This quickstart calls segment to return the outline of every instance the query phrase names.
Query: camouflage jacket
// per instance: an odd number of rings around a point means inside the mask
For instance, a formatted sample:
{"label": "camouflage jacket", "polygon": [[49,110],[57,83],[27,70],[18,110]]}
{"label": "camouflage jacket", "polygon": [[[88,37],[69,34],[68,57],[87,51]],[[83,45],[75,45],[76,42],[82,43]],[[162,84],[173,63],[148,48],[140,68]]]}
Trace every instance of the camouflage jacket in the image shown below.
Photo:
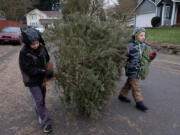
{"label": "camouflage jacket", "polygon": [[144,43],[139,43],[135,41],[130,43],[129,42],[128,46],[127,61],[125,69],[126,71],[126,76],[129,78],[138,78],[139,80],[139,76],[138,76],[140,68],[140,60],[144,51],[146,47],[146,44]]}

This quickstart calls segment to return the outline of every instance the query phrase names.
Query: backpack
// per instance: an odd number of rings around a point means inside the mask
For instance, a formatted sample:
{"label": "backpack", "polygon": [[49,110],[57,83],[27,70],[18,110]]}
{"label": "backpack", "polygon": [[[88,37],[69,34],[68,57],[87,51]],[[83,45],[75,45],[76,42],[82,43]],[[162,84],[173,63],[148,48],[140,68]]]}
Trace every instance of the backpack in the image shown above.
{"label": "backpack", "polygon": [[138,75],[138,76],[141,80],[145,80],[149,73],[149,67],[151,63],[150,56],[151,51],[152,53],[152,48],[150,46],[146,45],[146,47],[143,53],[142,52],[142,56],[140,60],[140,69]]}

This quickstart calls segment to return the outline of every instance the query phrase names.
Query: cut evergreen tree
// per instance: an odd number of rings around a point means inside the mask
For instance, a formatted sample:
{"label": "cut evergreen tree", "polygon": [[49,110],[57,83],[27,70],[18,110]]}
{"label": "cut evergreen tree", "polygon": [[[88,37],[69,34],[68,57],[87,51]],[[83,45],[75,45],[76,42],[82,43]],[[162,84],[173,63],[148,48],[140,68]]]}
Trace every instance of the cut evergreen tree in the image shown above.
{"label": "cut evergreen tree", "polygon": [[119,80],[121,75],[122,68],[124,67],[125,59],[126,47],[128,40],[128,32],[124,29],[114,20],[102,21],[96,17],[91,16],[87,16],[76,14],[68,15],[65,22],[59,21],[55,23],[55,27],[48,30],[46,34],[47,41],[53,42],[55,48],[57,49],[55,54],[56,80],[56,84],[59,90],[62,94],[61,97],[66,105],[78,110],[81,114],[89,116],[93,116],[98,113],[100,109],[103,109],[108,102],[110,98],[116,90],[115,82]]}

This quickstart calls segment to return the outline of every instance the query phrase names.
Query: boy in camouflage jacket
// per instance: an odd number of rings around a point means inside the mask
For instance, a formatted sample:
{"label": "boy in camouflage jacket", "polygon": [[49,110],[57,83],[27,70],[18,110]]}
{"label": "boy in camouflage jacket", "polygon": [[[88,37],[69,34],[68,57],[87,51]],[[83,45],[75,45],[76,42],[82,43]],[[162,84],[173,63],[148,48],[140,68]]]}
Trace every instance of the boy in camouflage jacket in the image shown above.
{"label": "boy in camouflage jacket", "polygon": [[[146,45],[144,42],[145,40],[145,32],[146,32],[144,28],[135,28],[133,32],[132,37],[133,41],[128,44],[128,50],[127,57],[128,57],[125,69],[126,69],[126,75],[128,78],[125,84],[121,90],[120,93],[119,97],[118,97],[120,101],[130,103],[130,99],[127,98],[128,93],[132,88],[132,94],[134,99],[136,103],[136,108],[142,111],[144,111],[148,110],[148,107],[145,106],[143,102],[143,98],[141,93],[141,89],[139,83],[139,79],[141,79],[141,76],[139,76],[139,73],[142,67],[141,66],[141,59],[145,51],[147,46]],[[150,59],[152,60],[154,59],[156,55],[153,51],[154,56],[149,54]]]}

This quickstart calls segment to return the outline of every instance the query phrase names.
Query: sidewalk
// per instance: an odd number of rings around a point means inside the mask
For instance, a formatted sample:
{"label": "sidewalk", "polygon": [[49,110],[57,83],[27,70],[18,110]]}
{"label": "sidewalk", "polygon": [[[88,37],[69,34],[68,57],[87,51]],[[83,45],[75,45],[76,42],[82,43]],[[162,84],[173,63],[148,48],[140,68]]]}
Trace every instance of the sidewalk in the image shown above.
{"label": "sidewalk", "polygon": [[152,65],[156,65],[155,66],[163,69],[166,70],[166,69],[169,70],[173,71],[177,73],[180,73],[180,56],[176,55],[171,55],[160,53],[158,53],[156,58],[152,63]]}

